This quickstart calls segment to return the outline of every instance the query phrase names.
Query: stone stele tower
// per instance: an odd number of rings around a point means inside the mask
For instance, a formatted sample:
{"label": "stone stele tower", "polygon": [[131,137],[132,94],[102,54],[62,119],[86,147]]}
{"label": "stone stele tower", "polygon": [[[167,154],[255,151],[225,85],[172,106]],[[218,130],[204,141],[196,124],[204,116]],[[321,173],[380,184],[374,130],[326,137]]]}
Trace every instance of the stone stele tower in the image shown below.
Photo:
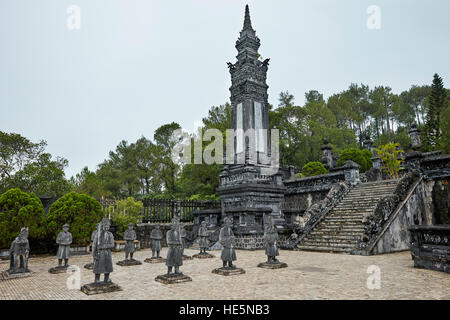
{"label": "stone stele tower", "polygon": [[270,215],[280,231],[285,230],[285,221],[282,214],[281,209],[285,188],[282,182],[282,176],[278,171],[278,166],[273,170],[274,166],[270,164],[271,152],[268,111],[268,99],[266,79],[269,59],[261,61],[258,52],[260,45],[260,40],[256,35],[251,23],[248,4],[245,9],[245,16],[243,28],[235,46],[238,52],[236,64],[228,63],[232,85],[230,89],[232,110],[232,128],[234,132],[232,139],[232,152],[226,151],[226,163],[220,177],[220,185],[217,191],[221,198],[221,220],[226,216],[233,218],[233,228],[236,238],[236,247],[244,249],[257,249],[263,247],[262,238],[265,223]]}

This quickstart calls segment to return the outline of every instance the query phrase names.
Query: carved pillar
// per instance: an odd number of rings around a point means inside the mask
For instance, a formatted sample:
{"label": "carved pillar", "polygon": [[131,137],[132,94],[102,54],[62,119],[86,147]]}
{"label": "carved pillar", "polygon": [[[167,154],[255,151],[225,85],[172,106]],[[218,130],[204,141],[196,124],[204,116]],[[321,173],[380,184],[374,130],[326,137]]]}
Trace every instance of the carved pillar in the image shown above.
{"label": "carved pillar", "polygon": [[359,173],[360,165],[350,160],[347,160],[342,167],[344,169],[345,179],[347,181],[349,181],[352,186],[353,186],[361,182],[359,177]]}

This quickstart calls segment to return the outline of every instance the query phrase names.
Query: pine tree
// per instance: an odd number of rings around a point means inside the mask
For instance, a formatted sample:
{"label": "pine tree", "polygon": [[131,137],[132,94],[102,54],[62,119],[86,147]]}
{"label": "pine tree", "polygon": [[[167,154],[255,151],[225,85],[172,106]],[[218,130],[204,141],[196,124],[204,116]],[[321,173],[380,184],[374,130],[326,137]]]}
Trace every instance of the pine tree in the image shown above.
{"label": "pine tree", "polygon": [[444,108],[444,104],[446,103],[446,91],[443,84],[442,78],[437,74],[435,74],[432,85],[432,89],[431,93],[429,97],[429,108],[426,116],[425,131],[425,137],[424,146],[426,150],[432,150],[436,149],[439,145],[441,135],[440,124],[440,116],[441,112]]}

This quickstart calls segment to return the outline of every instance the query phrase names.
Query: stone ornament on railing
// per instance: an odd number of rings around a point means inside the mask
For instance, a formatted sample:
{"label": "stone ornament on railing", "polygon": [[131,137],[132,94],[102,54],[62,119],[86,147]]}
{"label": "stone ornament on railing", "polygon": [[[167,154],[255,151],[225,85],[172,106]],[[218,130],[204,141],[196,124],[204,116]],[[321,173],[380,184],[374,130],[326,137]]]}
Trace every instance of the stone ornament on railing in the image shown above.
{"label": "stone ornament on railing", "polygon": [[363,250],[368,247],[371,242],[380,234],[383,229],[386,222],[387,222],[398,206],[406,197],[411,186],[421,177],[417,172],[409,172],[402,177],[398,183],[396,188],[393,194],[382,198],[377,204],[373,212],[366,214],[363,218],[362,222],[364,226],[364,234],[356,246],[356,250]]}

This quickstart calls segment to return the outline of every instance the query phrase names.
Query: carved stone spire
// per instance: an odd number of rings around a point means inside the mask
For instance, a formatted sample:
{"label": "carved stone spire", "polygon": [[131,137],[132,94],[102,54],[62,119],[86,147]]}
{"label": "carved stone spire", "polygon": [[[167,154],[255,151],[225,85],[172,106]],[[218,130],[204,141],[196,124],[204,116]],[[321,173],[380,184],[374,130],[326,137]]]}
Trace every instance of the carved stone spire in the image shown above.
{"label": "carved stone spire", "polygon": [[254,31],[252,27],[251,22],[249,10],[249,7],[247,3],[245,10],[245,14],[243,30],[250,30]]}

